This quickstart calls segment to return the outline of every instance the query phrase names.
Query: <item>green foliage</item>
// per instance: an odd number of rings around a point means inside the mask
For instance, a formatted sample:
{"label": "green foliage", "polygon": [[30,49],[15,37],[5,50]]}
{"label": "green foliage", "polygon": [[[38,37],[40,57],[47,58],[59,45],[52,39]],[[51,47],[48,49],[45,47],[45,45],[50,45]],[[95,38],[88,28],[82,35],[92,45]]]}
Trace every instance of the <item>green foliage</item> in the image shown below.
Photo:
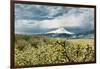
{"label": "green foliage", "polygon": [[39,36],[32,36],[20,35],[16,35],[15,46],[15,62],[16,66],[29,65],[45,64],[50,64],[63,63],[67,63],[82,62],[94,61],[95,59],[94,48],[93,44],[94,46],[93,42],[94,43],[92,39],[79,39],[81,40],[76,39],[76,40],[74,39],[70,40],[72,39],[67,40],[63,39],[51,38]]}

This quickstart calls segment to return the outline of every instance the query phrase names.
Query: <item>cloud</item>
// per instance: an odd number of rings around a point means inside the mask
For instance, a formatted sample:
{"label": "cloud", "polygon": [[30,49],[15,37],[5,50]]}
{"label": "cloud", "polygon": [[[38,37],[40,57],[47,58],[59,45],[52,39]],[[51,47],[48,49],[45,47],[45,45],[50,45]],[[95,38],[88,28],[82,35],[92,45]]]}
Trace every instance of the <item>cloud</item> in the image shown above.
{"label": "cloud", "polygon": [[[78,27],[85,28],[88,24],[91,25],[89,24],[93,25],[94,23],[94,18],[93,11],[80,11],[82,12],[77,14],[75,13],[70,13],[71,12],[76,12],[72,10],[74,9],[71,10],[70,9],[69,13],[67,13],[63,14],[63,16],[59,16],[54,19],[50,20],[45,20],[41,21],[40,25],[41,25],[42,28],[48,28],[49,29],[54,28],[58,28],[62,26],[63,27]],[[78,10],[80,10],[79,8]],[[91,14],[92,14],[92,15],[91,16]]]}
{"label": "cloud", "polygon": [[[15,9],[16,7],[15,12],[15,32],[18,33],[27,33],[25,34],[32,33],[44,33],[53,29],[60,28],[58,27],[63,27],[67,29],[70,29],[70,31],[75,32],[79,31],[80,32],[84,31],[82,30],[87,31],[89,31],[94,29],[94,9],[92,8],[81,8],[69,7],[53,6],[48,6],[42,5],[44,6],[36,5],[32,5],[20,4],[16,4]],[[71,30],[71,28],[77,29],[78,27],[78,30]]]}
{"label": "cloud", "polygon": [[[58,16],[60,15],[58,14],[62,15],[64,11],[64,8],[62,7],[52,6],[54,7],[50,6],[42,5],[43,6],[39,5],[32,5],[26,4],[28,5],[24,4],[15,4],[15,19],[27,19],[38,20],[51,19]],[[58,13],[58,11],[59,11],[59,12]]]}

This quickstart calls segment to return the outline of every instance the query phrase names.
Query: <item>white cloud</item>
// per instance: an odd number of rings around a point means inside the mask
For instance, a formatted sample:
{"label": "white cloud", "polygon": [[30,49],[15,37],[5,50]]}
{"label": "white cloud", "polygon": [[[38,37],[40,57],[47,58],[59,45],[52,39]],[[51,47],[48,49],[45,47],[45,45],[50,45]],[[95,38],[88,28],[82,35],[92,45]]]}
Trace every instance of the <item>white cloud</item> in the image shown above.
{"label": "white cloud", "polygon": [[[49,28],[49,29],[53,28],[57,28],[61,26],[66,27],[80,27],[85,28],[85,26],[89,24],[86,24],[91,22],[88,22],[89,16],[91,18],[95,17],[93,15],[93,11],[86,11],[88,12],[84,12],[82,13],[77,15],[75,14],[69,14],[67,13],[62,16],[60,16],[52,20],[47,20],[41,21],[40,25],[42,29],[43,28]],[[95,24],[93,22],[93,20],[92,18],[91,25]],[[70,12],[73,11],[72,9]],[[92,15],[91,16],[91,14],[92,14]]]}

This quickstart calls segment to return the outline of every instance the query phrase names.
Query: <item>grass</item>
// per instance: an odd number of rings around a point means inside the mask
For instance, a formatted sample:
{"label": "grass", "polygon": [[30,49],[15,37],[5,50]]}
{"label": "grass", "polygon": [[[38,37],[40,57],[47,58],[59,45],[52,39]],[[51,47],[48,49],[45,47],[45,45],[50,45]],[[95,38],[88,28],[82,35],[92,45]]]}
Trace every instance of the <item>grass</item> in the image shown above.
{"label": "grass", "polygon": [[16,35],[15,44],[15,65],[17,66],[32,65],[48,64],[52,64],[65,63],[84,62],[91,62],[95,60],[95,56],[93,55],[95,55],[94,46],[94,40],[92,39],[67,39],[69,40],[58,38],[60,39],[56,38],[58,39],[54,38],[51,38],[39,36],[34,36],[20,35]]}

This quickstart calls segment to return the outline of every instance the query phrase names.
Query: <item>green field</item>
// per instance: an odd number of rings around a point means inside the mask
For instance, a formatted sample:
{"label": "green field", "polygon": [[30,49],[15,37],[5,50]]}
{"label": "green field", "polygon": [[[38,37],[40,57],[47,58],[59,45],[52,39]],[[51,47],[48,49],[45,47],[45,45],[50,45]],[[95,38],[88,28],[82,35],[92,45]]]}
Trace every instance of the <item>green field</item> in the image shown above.
{"label": "green field", "polygon": [[71,39],[55,38],[51,38],[39,36],[35,36],[21,35],[16,35],[15,44],[15,65],[17,66],[32,65],[47,64],[52,64],[65,63],[84,62],[90,62],[95,61],[95,55],[94,44],[94,40],[92,39]]}

